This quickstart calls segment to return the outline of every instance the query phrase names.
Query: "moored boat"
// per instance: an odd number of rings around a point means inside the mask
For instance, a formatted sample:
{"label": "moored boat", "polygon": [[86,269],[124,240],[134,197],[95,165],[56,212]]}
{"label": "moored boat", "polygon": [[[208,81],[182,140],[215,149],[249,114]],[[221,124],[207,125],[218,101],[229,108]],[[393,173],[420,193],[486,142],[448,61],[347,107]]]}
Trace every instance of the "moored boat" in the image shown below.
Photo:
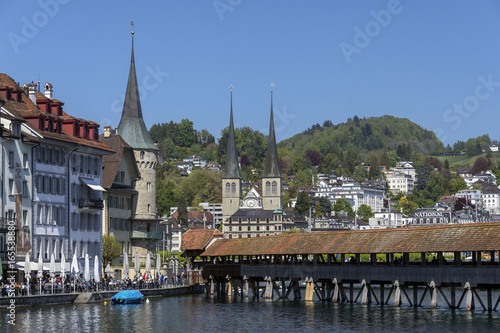
{"label": "moored boat", "polygon": [[112,303],[113,304],[134,304],[141,303],[141,302],[144,297],[144,296],[140,291],[136,290],[124,290],[111,297]]}

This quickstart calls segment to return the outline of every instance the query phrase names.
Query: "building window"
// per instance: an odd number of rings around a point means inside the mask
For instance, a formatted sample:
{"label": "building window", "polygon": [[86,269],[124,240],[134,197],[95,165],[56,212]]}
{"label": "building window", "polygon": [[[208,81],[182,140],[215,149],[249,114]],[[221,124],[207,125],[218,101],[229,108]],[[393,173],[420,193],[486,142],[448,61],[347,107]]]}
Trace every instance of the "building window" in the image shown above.
{"label": "building window", "polygon": [[147,182],[147,191],[151,191],[151,182]]}
{"label": "building window", "polygon": [[9,179],[9,195],[13,195],[15,194],[14,185],[14,179]]}
{"label": "building window", "polygon": [[145,153],[146,152],[142,151],[140,153],[140,159],[143,160],[145,155]]}
{"label": "building window", "polygon": [[268,180],[265,185],[265,190],[266,194],[271,193],[271,184]]}
{"label": "building window", "polygon": [[27,181],[23,181],[22,191],[22,195],[23,197],[27,197],[28,195],[28,183]]}
{"label": "building window", "polygon": [[251,231],[251,226],[248,226],[247,229],[249,231]]}
{"label": "building window", "polygon": [[231,185],[231,191],[233,194],[236,193],[236,184],[234,181]]}
{"label": "building window", "polygon": [[84,156],[80,156],[80,173],[83,173],[84,171],[84,160],[85,162]]}
{"label": "building window", "polygon": [[28,154],[23,154],[23,167],[24,169],[28,169],[29,166],[28,161]]}
{"label": "building window", "polygon": [[8,166],[12,168],[13,166],[14,168],[14,153],[13,151],[9,151],[8,154]]}
{"label": "building window", "polygon": [[278,182],[274,181],[272,183],[272,193],[275,194],[277,193],[277,183]]}
{"label": "building window", "polygon": [[226,183],[225,186],[226,195],[227,194],[231,193],[230,192],[230,183]]}

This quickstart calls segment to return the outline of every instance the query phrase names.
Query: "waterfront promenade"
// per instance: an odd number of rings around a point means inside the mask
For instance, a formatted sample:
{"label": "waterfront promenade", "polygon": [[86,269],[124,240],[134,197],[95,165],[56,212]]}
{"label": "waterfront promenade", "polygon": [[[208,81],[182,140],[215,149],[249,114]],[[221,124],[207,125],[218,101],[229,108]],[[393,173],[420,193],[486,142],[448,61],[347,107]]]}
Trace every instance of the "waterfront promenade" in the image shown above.
{"label": "waterfront promenade", "polygon": [[[102,290],[83,292],[60,292],[52,294],[48,293],[32,295],[21,295],[9,297],[7,296],[0,297],[0,309],[6,309],[14,301],[16,307],[26,307],[42,305],[57,304],[88,303],[110,301],[111,297],[122,290],[132,289],[134,288],[127,288],[126,284],[119,284]],[[143,288],[136,288],[146,297],[163,297],[183,295],[202,292],[202,288],[198,285],[194,285],[180,284],[176,286],[171,284],[165,285],[153,284],[149,284],[144,283]]]}

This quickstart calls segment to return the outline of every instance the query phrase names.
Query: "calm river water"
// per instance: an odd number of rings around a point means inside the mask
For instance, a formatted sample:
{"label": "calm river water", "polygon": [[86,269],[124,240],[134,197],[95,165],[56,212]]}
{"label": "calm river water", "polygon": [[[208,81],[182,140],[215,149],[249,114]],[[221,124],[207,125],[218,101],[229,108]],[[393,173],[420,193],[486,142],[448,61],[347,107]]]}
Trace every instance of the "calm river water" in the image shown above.
{"label": "calm river water", "polygon": [[90,304],[80,305],[61,305],[16,309],[16,326],[7,325],[6,311],[0,311],[3,319],[0,323],[0,332],[183,332],[330,332],[334,331],[347,332],[500,332],[500,312],[489,313],[479,310],[469,313],[463,310],[438,309],[401,307],[352,304],[339,304],[316,302],[271,301],[233,300],[206,297],[204,294],[164,298],[151,298],[148,303],[133,305]]}

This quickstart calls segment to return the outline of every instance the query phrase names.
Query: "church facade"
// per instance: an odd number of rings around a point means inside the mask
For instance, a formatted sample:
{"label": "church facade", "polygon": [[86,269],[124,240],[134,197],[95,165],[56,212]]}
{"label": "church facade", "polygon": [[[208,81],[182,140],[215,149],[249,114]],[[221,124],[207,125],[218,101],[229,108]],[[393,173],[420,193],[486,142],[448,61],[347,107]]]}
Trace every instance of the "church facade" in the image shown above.
{"label": "church facade", "polygon": [[230,120],[226,158],[226,163],[222,179],[222,191],[223,211],[222,230],[225,238],[244,238],[257,237],[278,234],[291,229],[294,225],[292,219],[283,211],[282,202],[282,180],[277,151],[273,115],[273,103],[271,90],[271,103],[270,122],[266,162],[262,176],[262,194],[253,187],[243,199],[242,196],[242,179],[238,161],[235,139],[233,115],[232,92],[231,97]]}

